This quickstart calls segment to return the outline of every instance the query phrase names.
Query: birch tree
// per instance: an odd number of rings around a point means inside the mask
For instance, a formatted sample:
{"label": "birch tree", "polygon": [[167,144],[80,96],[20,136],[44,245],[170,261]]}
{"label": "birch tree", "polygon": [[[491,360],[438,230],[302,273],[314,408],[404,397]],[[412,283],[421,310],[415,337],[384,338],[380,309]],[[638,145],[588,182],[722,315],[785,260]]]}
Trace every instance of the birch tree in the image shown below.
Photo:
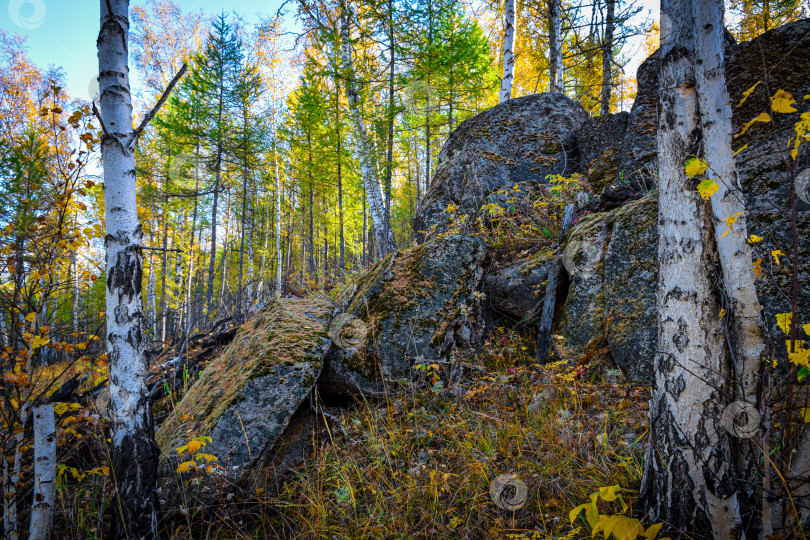
{"label": "birch tree", "polygon": [[33,407],[34,449],[34,492],[29,529],[29,540],[47,540],[51,533],[55,495],[56,463],[56,433],[54,407],[53,403],[49,403]]}
{"label": "birch tree", "polygon": [[697,153],[700,133],[698,105],[692,52],[694,22],[691,0],[662,0],[661,17],[671,23],[662,26],[658,139],[659,191],[658,291],[656,300],[658,315],[658,351],[654,363],[654,381],[649,410],[649,438],[641,490],[641,502],[644,513],[653,522],[665,522],[670,529],[688,534],[695,531],[710,532],[714,538],[738,538],[741,534],[740,508],[733,482],[734,475],[729,437],[722,424],[723,404],[729,392],[727,363],[718,302],[712,289],[710,260],[711,234],[705,224],[710,218],[709,208],[692,185],[683,168],[687,158]]}
{"label": "birch tree", "polygon": [[355,126],[356,134],[359,144],[359,160],[362,180],[366,196],[366,200],[372,221],[377,248],[381,257],[397,249],[392,230],[386,226],[387,220],[384,214],[385,208],[378,181],[375,176],[372,158],[372,150],[365,124],[360,108],[360,100],[356,84],[356,78],[351,48],[351,28],[352,10],[348,2],[344,1],[341,5],[340,31],[342,64],[345,81],[345,90]]}
{"label": "birch tree", "polygon": [[106,270],[106,338],[110,377],[111,465],[117,487],[111,529],[112,538],[153,538],[158,535],[159,505],[155,491],[159,451],[155,441],[146,380],[148,364],[144,354],[142,280],[143,271],[142,228],[138,218],[134,153],[138,138],[185,70],[184,65],[155,106],[134,130],[132,122],[132,98],[130,93],[128,59],[129,27],[129,0],[100,0],[100,31],[97,42],[99,69],[99,109],[93,108],[102,126],[101,151],[104,177]]}
{"label": "birch tree", "polygon": [[502,103],[511,99],[512,89],[514,78],[514,67],[515,63],[514,52],[514,44],[516,17],[515,12],[515,0],[505,0],[504,37],[502,63],[503,61],[503,75],[501,83],[499,102]]}
{"label": "birch tree", "polygon": [[548,55],[549,53],[549,91],[554,92],[562,93],[564,90],[562,79],[563,62],[562,51],[561,0],[548,0],[548,14],[549,36]]}

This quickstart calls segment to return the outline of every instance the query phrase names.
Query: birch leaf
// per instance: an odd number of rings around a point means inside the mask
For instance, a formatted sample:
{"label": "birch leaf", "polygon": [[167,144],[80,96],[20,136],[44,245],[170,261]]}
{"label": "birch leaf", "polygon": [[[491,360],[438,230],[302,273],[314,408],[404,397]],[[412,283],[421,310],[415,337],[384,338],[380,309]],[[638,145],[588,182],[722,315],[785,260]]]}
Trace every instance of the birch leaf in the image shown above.
{"label": "birch leaf", "polygon": [[710,197],[718,191],[719,187],[715,181],[711,179],[707,179],[697,185],[697,189],[701,197],[705,200],[709,200]]}
{"label": "birch leaf", "polygon": [[762,273],[761,266],[762,260],[761,258],[757,258],[753,263],[751,270],[754,271],[755,275],[755,279],[756,278],[760,277]]}
{"label": "birch leaf", "polygon": [[177,467],[177,473],[183,473],[193,469],[197,470],[197,464],[193,461],[186,461],[182,463]]}
{"label": "birch leaf", "polygon": [[787,335],[790,330],[790,326],[792,322],[792,312],[776,314],[776,322],[778,327]]}
{"label": "birch leaf", "polygon": [[721,235],[721,239],[728,234],[732,229],[734,224],[737,220],[745,211],[741,211],[734,214],[730,216],[723,221],[727,224],[729,228]]}
{"label": "birch leaf", "polygon": [[791,352],[791,340],[786,340],[787,351],[790,362],[797,365],[810,368],[810,349],[804,349],[805,340],[796,340],[793,342],[795,347],[793,352]]}
{"label": "birch leaf", "polygon": [[743,97],[738,105],[738,107],[742,105],[759,85],[762,84],[762,81],[757,81],[755,84],[743,93]]}
{"label": "birch leaf", "polygon": [[780,266],[779,256],[785,256],[785,253],[781,250],[772,250],[771,253],[772,256],[776,265]]}
{"label": "birch leaf", "polygon": [[771,100],[771,107],[774,112],[781,113],[790,113],[798,111],[794,106],[797,103],[792,94],[780,89],[776,93]]}
{"label": "birch leaf", "polygon": [[810,336],[810,324],[806,324],[802,326],[802,327],[806,335]]}
{"label": "birch leaf", "polygon": [[760,113],[757,117],[745,124],[742,129],[738,134],[734,135],[734,138],[741,136],[755,123],[760,122],[767,122],[771,121],[771,117],[766,113]]}
{"label": "birch leaf", "polygon": [[707,170],[708,166],[707,162],[703,159],[699,158],[692,158],[687,160],[685,164],[685,172],[690,179],[698,175],[703,174]]}
{"label": "birch leaf", "polygon": [[757,243],[763,240],[763,237],[757,235],[751,234],[748,239],[749,243],[753,243],[751,244]]}

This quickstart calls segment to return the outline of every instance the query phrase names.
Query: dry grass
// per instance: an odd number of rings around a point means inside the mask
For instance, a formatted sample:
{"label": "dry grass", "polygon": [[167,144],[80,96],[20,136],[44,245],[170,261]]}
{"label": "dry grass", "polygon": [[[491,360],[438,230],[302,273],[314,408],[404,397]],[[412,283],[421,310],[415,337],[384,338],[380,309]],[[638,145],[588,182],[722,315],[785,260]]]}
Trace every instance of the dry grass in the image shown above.
{"label": "dry grass", "polygon": [[[253,499],[251,513],[258,521],[237,523],[217,519],[215,537],[284,538],[514,538],[590,537],[587,525],[571,528],[567,513],[600,487],[618,484],[633,491],[638,485],[642,469],[639,439],[644,435],[646,391],[604,381],[583,369],[572,373],[566,367],[532,365],[528,345],[506,331],[495,349],[487,346],[490,363],[499,365],[500,371],[481,371],[472,383],[447,389],[422,382],[421,388],[406,396],[392,397],[382,403],[363,403],[341,418],[345,434],[328,422],[312,460],[294,474],[274,496],[269,488]],[[516,511],[500,510],[488,494],[492,480],[502,473],[516,473],[529,488],[526,506]],[[624,499],[632,503],[635,494],[630,490]]]}

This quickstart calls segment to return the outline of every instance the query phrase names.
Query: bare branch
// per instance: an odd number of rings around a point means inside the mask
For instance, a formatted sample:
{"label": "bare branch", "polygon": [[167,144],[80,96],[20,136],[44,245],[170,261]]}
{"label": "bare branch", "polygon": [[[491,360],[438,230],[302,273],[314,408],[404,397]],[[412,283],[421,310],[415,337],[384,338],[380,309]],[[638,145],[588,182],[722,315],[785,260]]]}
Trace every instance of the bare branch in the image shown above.
{"label": "bare branch", "polygon": [[134,130],[129,142],[129,146],[133,148],[141,134],[151,120],[157,113],[165,102],[171,92],[187,70],[187,65],[185,62],[169,84],[164,92],[153,108],[145,115],[137,129]]}

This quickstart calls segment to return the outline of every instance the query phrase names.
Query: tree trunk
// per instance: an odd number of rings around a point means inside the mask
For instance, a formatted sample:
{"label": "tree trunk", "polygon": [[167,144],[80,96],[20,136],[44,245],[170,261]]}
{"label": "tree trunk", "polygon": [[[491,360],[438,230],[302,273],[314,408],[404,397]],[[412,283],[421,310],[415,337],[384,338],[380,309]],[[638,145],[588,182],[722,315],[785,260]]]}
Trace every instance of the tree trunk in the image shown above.
{"label": "tree trunk", "polygon": [[[168,219],[164,214],[163,219],[163,245],[162,264],[161,287],[161,345],[165,345],[166,341],[166,333],[168,310],[168,302],[166,296],[166,278],[168,271]],[[168,196],[166,196],[166,206],[168,209]]]}
{"label": "tree trunk", "polygon": [[137,212],[134,149],[136,139],[132,125],[132,109],[127,60],[129,29],[128,0],[100,0],[100,17],[101,29],[97,40],[99,68],[100,110],[104,130],[101,145],[104,182],[106,232],[106,338],[110,377],[111,464],[116,486],[116,501],[113,505],[111,535],[115,539],[154,538],[157,534],[160,508],[155,492],[159,451],[154,439],[154,431],[146,382],[148,366],[143,352],[142,251],[142,231]]}
{"label": "tree trunk", "polygon": [[[339,268],[342,273],[345,272],[345,247],[344,224],[343,189],[342,164],[342,147],[340,117],[340,102],[339,97],[336,100],[336,126],[337,148],[337,179],[338,201],[339,233]],[[336,96],[339,96],[339,79],[335,79],[336,91]]]}
{"label": "tree trunk", "polygon": [[561,15],[560,11],[561,9],[560,0],[548,0],[549,48],[549,91],[563,93],[562,76],[562,58]]}
{"label": "tree trunk", "polygon": [[612,86],[612,74],[613,52],[615,6],[616,0],[606,0],[607,12],[605,26],[605,32],[602,44],[602,83],[600,113],[602,115],[606,115],[610,113],[610,105]]}
{"label": "tree trunk", "polygon": [[52,526],[53,510],[55,499],[56,456],[56,431],[53,403],[35,406],[33,410],[34,447],[34,468],[33,487],[34,491],[29,530],[29,540],[45,540],[49,538]]}
{"label": "tree trunk", "polygon": [[385,191],[385,237],[389,238],[393,238],[393,231],[391,223],[391,188],[393,169],[394,126],[396,113],[395,106],[395,91],[394,87],[395,71],[395,38],[393,14],[393,0],[388,0],[389,34],[389,66],[388,89],[388,119],[386,170],[385,181],[384,185]]}
{"label": "tree trunk", "polygon": [[738,538],[740,534],[740,511],[734,487],[729,435],[724,429],[722,419],[728,388],[727,380],[728,366],[719,315],[720,308],[712,289],[710,259],[711,233],[708,210],[683,169],[688,156],[695,154],[699,140],[697,100],[690,49],[693,27],[691,0],[662,0],[661,12],[673,23],[662,31],[658,140],[659,192],[658,290],[656,299],[658,315],[658,351],[654,363],[654,381],[649,409],[650,432],[641,487],[641,510],[651,523],[665,522],[672,536],[711,532],[714,538]]}
{"label": "tree trunk", "polygon": [[554,310],[556,302],[556,294],[562,262],[562,249],[569,229],[573,221],[574,203],[569,203],[565,209],[560,237],[558,243],[558,252],[550,266],[538,330],[537,339],[537,360],[541,365],[546,362],[550,344]]}
{"label": "tree trunk", "polygon": [[[694,0],[693,5],[695,31],[695,73],[702,128],[703,140],[712,142],[704,146],[705,159],[717,178],[718,190],[711,198],[713,224],[725,292],[728,298],[734,362],[734,396],[737,401],[750,402],[758,411],[759,377],[765,347],[761,316],[762,308],[757,298],[751,248],[747,240],[748,236],[743,195],[741,191],[731,144],[733,130],[731,105],[725,78],[723,0]],[[739,439],[737,445],[734,464],[738,478],[752,478],[755,474],[753,468],[758,460],[756,447],[748,439]],[[756,507],[754,497],[746,498],[742,489],[741,502],[747,510]],[[735,214],[739,215],[732,229],[726,224],[725,219]]]}
{"label": "tree trunk", "polygon": [[384,214],[385,210],[378,182],[374,176],[372,164],[372,152],[364,121],[360,112],[359,96],[355,87],[355,75],[351,51],[350,30],[351,11],[348,1],[344,1],[341,19],[341,50],[344,75],[346,81],[345,88],[349,104],[353,117],[359,145],[359,159],[362,178],[369,212],[382,256],[397,249],[391,231],[386,238],[386,220]]}
{"label": "tree trunk", "polygon": [[515,0],[505,0],[504,38],[502,59],[503,67],[503,75],[501,85],[499,102],[503,103],[511,98],[514,75],[514,66],[515,62],[514,55],[514,41],[516,21],[515,10]]}

